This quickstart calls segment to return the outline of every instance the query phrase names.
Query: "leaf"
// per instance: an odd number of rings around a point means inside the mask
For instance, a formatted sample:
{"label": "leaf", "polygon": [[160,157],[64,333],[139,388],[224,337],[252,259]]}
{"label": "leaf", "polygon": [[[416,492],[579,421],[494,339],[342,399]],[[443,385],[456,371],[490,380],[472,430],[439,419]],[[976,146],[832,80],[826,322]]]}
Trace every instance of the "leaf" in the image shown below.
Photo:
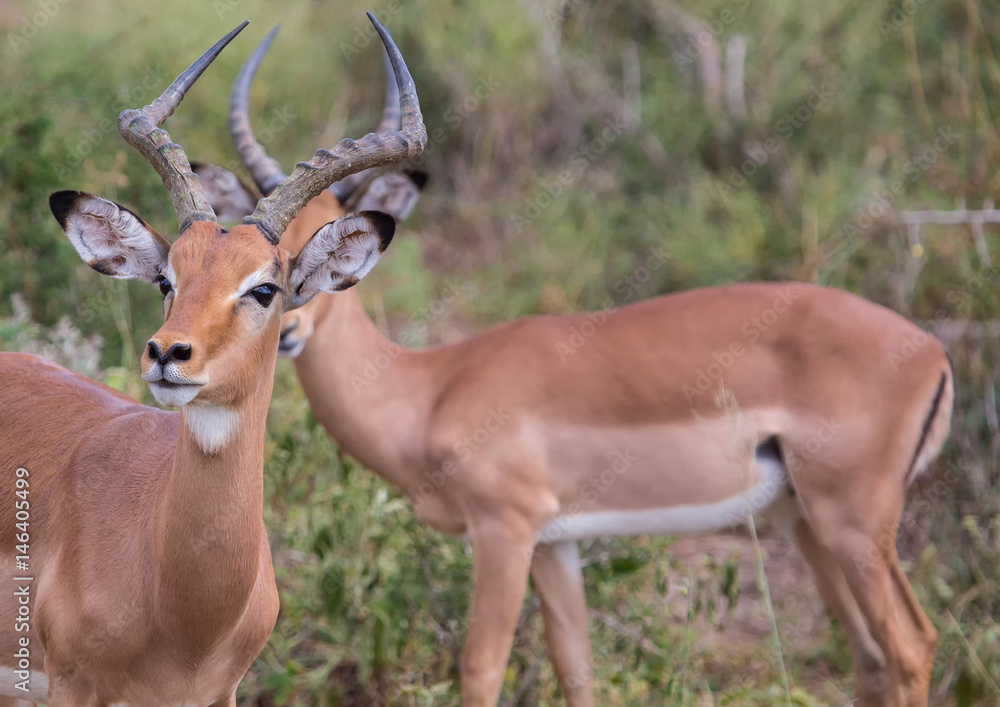
{"label": "leaf", "polygon": [[631,574],[637,571],[646,565],[649,561],[636,558],[632,555],[627,557],[615,558],[611,560],[611,571],[614,576],[621,576]]}

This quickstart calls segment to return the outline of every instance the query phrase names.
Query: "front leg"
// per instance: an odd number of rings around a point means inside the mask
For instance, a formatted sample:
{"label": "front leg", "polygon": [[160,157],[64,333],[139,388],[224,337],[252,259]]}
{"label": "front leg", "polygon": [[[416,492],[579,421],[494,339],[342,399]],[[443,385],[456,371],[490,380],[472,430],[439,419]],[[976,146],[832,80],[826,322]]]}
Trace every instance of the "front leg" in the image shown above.
{"label": "front leg", "polygon": [[494,707],[499,698],[512,644],[526,589],[535,535],[534,530],[522,518],[507,516],[476,519],[472,525],[474,591],[469,625],[461,663],[461,687],[463,707]]}
{"label": "front leg", "polygon": [[588,630],[587,610],[579,550],[576,541],[565,541],[547,545],[541,545],[536,548],[532,562],[531,575],[535,590],[540,599],[544,623],[547,649],[569,707],[593,707],[594,703],[591,685],[593,671]]}

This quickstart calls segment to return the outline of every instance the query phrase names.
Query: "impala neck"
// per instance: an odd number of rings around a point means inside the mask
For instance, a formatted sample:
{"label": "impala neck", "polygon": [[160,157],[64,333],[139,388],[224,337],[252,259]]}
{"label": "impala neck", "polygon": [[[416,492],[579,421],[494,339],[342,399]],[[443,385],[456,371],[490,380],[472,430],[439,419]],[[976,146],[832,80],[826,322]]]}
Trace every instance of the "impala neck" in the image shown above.
{"label": "impala neck", "polygon": [[158,517],[156,543],[161,595],[157,599],[166,606],[164,614],[177,624],[172,629],[191,638],[194,644],[208,644],[241,615],[257,580],[263,535],[263,452],[266,416],[272,391],[275,357],[262,367],[253,394],[229,408],[190,404],[182,408],[176,453]]}
{"label": "impala neck", "polygon": [[326,297],[327,310],[318,313],[313,334],[302,352],[295,360],[296,369],[315,415],[344,450],[400,488],[408,488],[417,476],[415,459],[420,457],[431,399],[433,376],[427,366],[433,362],[426,352],[408,351],[381,335],[352,289]]}

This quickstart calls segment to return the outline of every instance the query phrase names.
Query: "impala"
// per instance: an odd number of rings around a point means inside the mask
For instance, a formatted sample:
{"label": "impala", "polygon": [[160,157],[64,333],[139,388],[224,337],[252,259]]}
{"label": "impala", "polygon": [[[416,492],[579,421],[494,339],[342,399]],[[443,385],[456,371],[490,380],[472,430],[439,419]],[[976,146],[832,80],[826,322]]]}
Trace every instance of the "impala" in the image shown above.
{"label": "impala", "polygon": [[[925,705],[937,636],[909,586],[895,551],[895,536],[908,484],[934,460],[948,434],[953,398],[952,372],[942,345],[896,313],[845,292],[802,283],[762,283],[696,290],[587,315],[532,317],[496,326],[459,344],[404,351],[379,333],[353,292],[323,295],[284,317],[280,350],[295,357],[296,371],[315,414],[343,449],[409,495],[418,517],[442,532],[468,537],[474,548],[474,595],[461,667],[463,705],[478,707],[497,703],[529,575],[541,600],[548,651],[569,705],[592,706],[591,659],[578,540],[600,536],[710,532],[746,522],[750,514],[767,515],[793,537],[816,579],[820,593],[847,633],[854,655],[859,705]],[[289,224],[280,243],[295,253],[318,225],[353,209],[377,209],[405,217],[420,185],[389,174],[360,187],[361,177],[320,194]],[[248,119],[248,87],[273,34],[246,61],[233,89],[230,126],[239,154],[263,194],[285,176],[254,138]],[[234,189],[211,194],[219,208],[235,209],[256,196]],[[382,129],[396,120],[391,79]]]}
{"label": "impala", "polygon": [[369,271],[393,236],[394,220],[382,213],[364,212],[323,223],[294,258],[277,245],[279,237],[303,206],[332,183],[356,171],[418,156],[427,142],[413,82],[389,34],[369,15],[385,45],[401,90],[402,127],[319,151],[257,204],[254,213],[229,231],[222,228],[182,148],[159,128],[205,68],[246,23],[226,36],[145,108],[121,113],[120,134],[152,164],[171,193],[181,236],[172,244],[130,211],[102,198],[79,192],[58,192],[51,197],[51,209],[84,261],[106,276],[147,280],[164,293],[165,324],[150,338],[142,358],[142,376],[161,405],[181,407],[179,413],[146,407],[105,386],[31,356],[0,353],[1,448],[6,466],[0,496],[4,531],[2,564],[9,587],[0,600],[6,619],[0,629],[1,694],[51,705],[234,705],[237,685],[267,640],[277,617],[278,599],[262,515],[264,431],[283,312],[305,304],[319,292],[349,288]]}

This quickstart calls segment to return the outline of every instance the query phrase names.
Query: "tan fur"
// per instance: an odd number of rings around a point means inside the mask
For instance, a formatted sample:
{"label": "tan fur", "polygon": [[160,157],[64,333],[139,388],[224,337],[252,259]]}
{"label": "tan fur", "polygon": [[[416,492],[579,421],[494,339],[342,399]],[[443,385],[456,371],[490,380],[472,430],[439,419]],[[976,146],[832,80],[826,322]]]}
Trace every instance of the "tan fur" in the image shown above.
{"label": "tan fur", "polygon": [[[815,569],[837,579],[824,596],[838,615],[850,611],[846,627],[856,652],[859,705],[924,705],[936,636],[905,584],[895,553],[878,550],[894,538],[911,464],[942,375],[946,387],[915,465],[918,472],[936,456],[947,435],[953,396],[951,374],[941,343],[931,337],[908,359],[899,355],[921,330],[891,311],[841,291],[797,283],[768,283],[704,289],[658,298],[605,313],[528,318],[497,326],[456,345],[407,352],[379,335],[354,293],[324,295],[284,318],[287,339],[304,344],[295,366],[315,414],[344,449],[408,494],[420,518],[442,531],[472,537],[476,559],[474,607],[463,658],[462,687],[464,705],[493,705],[497,698],[533,551],[533,574],[543,605],[549,649],[571,706],[592,706],[590,654],[584,622],[580,573],[552,561],[538,542],[560,543],[560,517],[634,512],[686,504],[710,504],[754,488],[754,446],[775,436],[785,458],[809,541],[800,544]],[[282,241],[292,252],[317,222],[334,218],[340,210],[326,195],[308,206],[308,223],[292,222]],[[602,476],[625,451],[636,457],[623,472]],[[861,601],[863,594],[886,597],[881,604]],[[834,525],[826,508],[841,509]]]}

